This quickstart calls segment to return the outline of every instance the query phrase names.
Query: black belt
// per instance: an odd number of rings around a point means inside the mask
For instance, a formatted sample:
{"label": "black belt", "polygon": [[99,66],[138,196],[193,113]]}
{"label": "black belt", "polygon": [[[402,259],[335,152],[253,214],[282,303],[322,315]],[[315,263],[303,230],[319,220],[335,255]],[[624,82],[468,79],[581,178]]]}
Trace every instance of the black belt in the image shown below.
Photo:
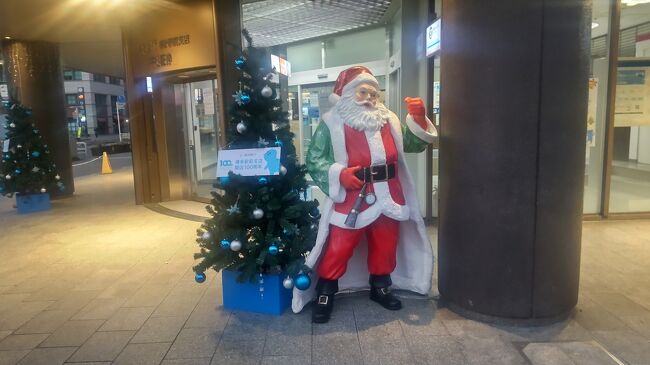
{"label": "black belt", "polygon": [[382,165],[376,165],[368,167],[363,168],[359,170],[355,173],[355,176],[364,182],[374,182],[385,181],[391,179],[395,177],[395,165],[393,162],[392,164]]}

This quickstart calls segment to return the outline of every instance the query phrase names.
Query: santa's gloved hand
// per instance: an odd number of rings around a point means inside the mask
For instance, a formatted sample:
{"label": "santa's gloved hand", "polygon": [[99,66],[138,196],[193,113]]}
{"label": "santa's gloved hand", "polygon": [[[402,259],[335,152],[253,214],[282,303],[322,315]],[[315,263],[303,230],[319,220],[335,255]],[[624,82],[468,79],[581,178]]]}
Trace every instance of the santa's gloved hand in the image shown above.
{"label": "santa's gloved hand", "polygon": [[341,183],[346,190],[359,190],[363,186],[363,182],[354,174],[362,168],[359,166],[353,166],[355,167],[344,168],[341,172],[339,179]]}
{"label": "santa's gloved hand", "polygon": [[415,98],[407,97],[403,100],[407,103],[408,114],[410,114],[414,120],[421,128],[425,130],[427,129],[426,112],[424,103],[421,98],[417,97]]}

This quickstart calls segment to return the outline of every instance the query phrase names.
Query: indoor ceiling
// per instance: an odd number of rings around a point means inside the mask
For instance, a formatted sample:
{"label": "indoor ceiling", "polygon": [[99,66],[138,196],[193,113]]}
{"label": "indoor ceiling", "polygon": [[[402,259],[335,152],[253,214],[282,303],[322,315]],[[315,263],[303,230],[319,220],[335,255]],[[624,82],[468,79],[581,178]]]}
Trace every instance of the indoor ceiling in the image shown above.
{"label": "indoor ceiling", "polygon": [[[645,3],[632,6],[623,5],[621,12],[621,21],[620,28],[623,29],[629,28],[643,23],[650,22],[650,3]],[[606,34],[608,30],[609,18],[609,0],[593,0],[592,21],[599,25],[592,30],[592,38],[598,37]]]}
{"label": "indoor ceiling", "polygon": [[391,4],[391,0],[318,0],[312,1],[306,0],[267,0],[263,1],[244,1],[242,7],[243,25],[251,34],[256,45],[267,46],[290,43],[302,40],[382,23],[385,15]]}

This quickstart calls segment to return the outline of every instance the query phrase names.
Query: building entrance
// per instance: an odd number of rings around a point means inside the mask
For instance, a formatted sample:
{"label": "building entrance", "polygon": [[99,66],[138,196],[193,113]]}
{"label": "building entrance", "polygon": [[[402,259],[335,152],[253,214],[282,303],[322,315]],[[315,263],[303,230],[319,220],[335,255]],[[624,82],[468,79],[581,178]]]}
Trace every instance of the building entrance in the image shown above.
{"label": "building entrance", "polygon": [[184,147],[186,154],[186,186],[189,190],[190,197],[194,200],[202,200],[209,199],[216,173],[217,152],[219,147],[219,125],[215,90],[216,79],[173,84],[173,93],[176,122],[182,124]]}

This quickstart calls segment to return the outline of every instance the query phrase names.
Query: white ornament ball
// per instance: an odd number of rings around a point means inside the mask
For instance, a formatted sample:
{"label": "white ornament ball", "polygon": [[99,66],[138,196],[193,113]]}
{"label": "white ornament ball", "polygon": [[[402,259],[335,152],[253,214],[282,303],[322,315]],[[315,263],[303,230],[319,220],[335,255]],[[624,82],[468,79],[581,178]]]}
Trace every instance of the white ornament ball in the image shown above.
{"label": "white ornament ball", "polygon": [[23,148],[22,147],[22,145],[18,144],[16,147],[19,149]]}
{"label": "white ornament ball", "polygon": [[242,122],[239,122],[236,127],[237,131],[241,134],[245,133],[247,129],[246,125]]}
{"label": "white ornament ball", "polygon": [[287,171],[286,167],[282,165],[280,167],[280,171],[281,175],[286,175]]}
{"label": "white ornament ball", "polygon": [[9,126],[12,128],[15,128],[16,125],[13,123],[12,122]]}
{"label": "white ornament ball", "polygon": [[55,178],[56,180],[60,180],[60,176],[58,175],[56,175]]}
{"label": "white ornament ball", "polygon": [[283,280],[283,284],[284,288],[288,289],[292,289],[293,287],[293,280],[289,277],[288,277]]}
{"label": "white ornament ball", "polygon": [[7,180],[11,180],[12,176],[11,178],[11,175],[6,175],[5,178]]}
{"label": "white ornament ball", "polygon": [[261,91],[261,95],[267,98],[272,96],[273,91],[269,86],[265,86]]}
{"label": "white ornament ball", "polygon": [[202,234],[202,239],[205,241],[209,241],[211,239],[211,235],[210,232],[207,231]]}
{"label": "white ornament ball", "polygon": [[258,208],[256,208],[253,212],[253,217],[256,219],[261,219],[264,215],[264,211],[262,209]]}
{"label": "white ornament ball", "polygon": [[233,251],[237,251],[241,250],[242,246],[242,243],[238,240],[233,240],[230,244],[230,249]]}
{"label": "white ornament ball", "polygon": [[47,190],[44,188],[42,188],[40,189],[41,193],[46,193]]}

